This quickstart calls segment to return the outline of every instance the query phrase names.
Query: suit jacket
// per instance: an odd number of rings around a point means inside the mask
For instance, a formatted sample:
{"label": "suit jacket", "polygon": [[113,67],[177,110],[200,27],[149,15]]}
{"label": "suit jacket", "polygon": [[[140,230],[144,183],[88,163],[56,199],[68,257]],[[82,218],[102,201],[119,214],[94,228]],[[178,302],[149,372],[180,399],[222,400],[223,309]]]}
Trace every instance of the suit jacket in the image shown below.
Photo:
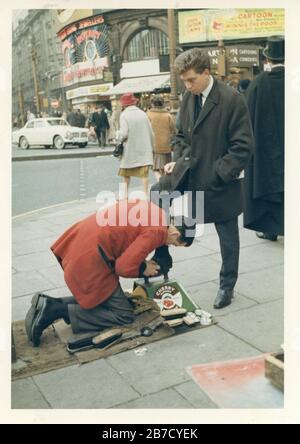
{"label": "suit jacket", "polygon": [[214,79],[213,86],[195,123],[194,120],[195,96],[188,91],[184,94],[180,110],[178,122],[178,132],[175,139],[174,158],[176,165],[171,176],[163,176],[160,180],[162,189],[173,190],[181,184],[188,174],[188,189],[196,191],[204,191],[204,222],[222,222],[233,218],[243,211],[241,182],[238,178],[248,161],[254,149],[254,140],[248,108],[244,98],[231,88],[220,81]]}
{"label": "suit jacket", "polygon": [[103,109],[100,113],[96,111],[92,115],[91,123],[98,129],[100,130],[109,128],[109,124],[106,112]]}
{"label": "suit jacket", "polygon": [[[167,235],[167,229],[164,212],[157,206],[147,201],[128,202],[124,200],[109,208],[105,209],[82,220],[71,227],[50,247],[63,269],[65,281],[80,306],[86,309],[92,308],[103,302],[111,296],[119,284],[119,276],[130,278],[135,278],[139,276],[139,269],[141,264],[152,250],[166,243]],[[100,245],[108,260],[114,262],[114,269],[108,265],[99,252]],[[134,220],[130,224],[130,220],[135,216],[141,222],[135,226]],[[106,221],[110,218],[110,225],[102,226],[101,221]],[[156,223],[149,227],[151,220]]]}

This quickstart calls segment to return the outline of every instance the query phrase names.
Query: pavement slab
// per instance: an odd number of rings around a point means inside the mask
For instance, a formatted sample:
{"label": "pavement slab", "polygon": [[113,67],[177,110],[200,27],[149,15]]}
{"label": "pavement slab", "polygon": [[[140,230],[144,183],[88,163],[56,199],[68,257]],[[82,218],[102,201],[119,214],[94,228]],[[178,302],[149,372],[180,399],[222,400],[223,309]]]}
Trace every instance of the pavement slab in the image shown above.
{"label": "pavement slab", "polygon": [[66,409],[70,408],[75,409],[96,409],[107,408],[136,399],[140,396],[106,361],[103,359],[81,366],[72,366],[36,376],[33,377],[34,381],[44,395],[48,403],[55,409]]}
{"label": "pavement slab", "polygon": [[240,274],[236,287],[236,291],[254,301],[261,303],[279,299],[279,298],[283,298],[284,292],[284,268],[282,264],[268,269],[254,271],[249,273]]}
{"label": "pavement slab", "polygon": [[33,270],[38,270],[41,268],[45,268],[54,265],[58,262],[53,254],[49,249],[48,251],[38,252],[21,255],[13,258],[12,262],[15,269],[19,272],[25,272]]}
{"label": "pavement slab", "polygon": [[11,409],[49,409],[50,407],[42,394],[36,385],[31,378],[24,379],[12,382],[11,395]]}
{"label": "pavement slab", "polygon": [[199,258],[197,257],[207,256],[213,253],[212,250],[202,246],[201,241],[194,241],[192,245],[190,247],[184,248],[171,247],[169,251],[173,258],[173,263],[176,263],[184,261]]}
{"label": "pavement slab", "polygon": [[183,409],[190,409],[194,406],[178,392],[171,388],[159,392],[154,394],[144,396],[136,400],[123,404],[119,405],[114,408],[127,409]]}
{"label": "pavement slab", "polygon": [[[284,254],[283,250],[282,245],[276,244],[276,242],[272,243],[268,243],[264,242],[265,243],[242,248],[240,250],[239,273],[246,273],[252,271],[264,269],[283,264],[284,260]],[[210,255],[210,259],[221,263],[221,257],[220,253],[213,254],[215,255]]]}
{"label": "pavement slab", "polygon": [[175,386],[172,388],[182,395],[194,408],[209,409],[214,409],[219,407],[196,385],[194,381],[187,381],[187,382]]}
{"label": "pavement slab", "polygon": [[133,387],[142,395],[154,393],[184,382],[190,379],[190,378],[184,369],[190,365],[221,360],[237,358],[241,356],[252,356],[257,354],[257,350],[249,345],[244,343],[216,326],[212,326],[207,328],[189,332],[147,345],[145,353],[139,356],[132,350],[108,358],[108,361],[117,372]]}
{"label": "pavement slab", "polygon": [[49,267],[39,269],[39,273],[44,277],[50,282],[52,283],[52,288],[61,287],[65,286],[64,273],[61,267],[57,261],[57,265],[56,265]]}
{"label": "pavement slab", "polygon": [[24,241],[29,240],[39,239],[43,239],[47,237],[51,237],[53,234],[51,230],[47,228],[40,228],[38,229],[28,228],[24,225],[21,223],[13,229],[12,236],[12,242],[15,243]]}
{"label": "pavement slab", "polygon": [[279,300],[257,305],[246,310],[232,313],[225,317],[219,319],[219,323],[218,325],[234,335],[238,338],[250,344],[262,352],[277,352],[284,341],[283,320],[283,300]]}
{"label": "pavement slab", "polygon": [[52,235],[48,237],[40,239],[34,240],[19,241],[19,242],[12,243],[12,256],[19,256],[34,253],[42,253],[48,251],[50,251],[50,247],[54,242],[56,240],[56,236],[53,232]]}
{"label": "pavement slab", "polygon": [[214,309],[213,304],[217,294],[219,288],[219,284],[215,282],[208,282],[203,284],[199,284],[195,286],[185,288],[188,293],[198,306],[212,314],[216,318],[225,316],[230,313],[242,310],[246,310],[250,307],[257,305],[255,301],[244,296],[235,291],[235,296],[231,305],[227,306],[222,309]]}
{"label": "pavement slab", "polygon": [[34,293],[34,292],[47,290],[51,289],[55,287],[50,281],[43,276],[36,270],[32,270],[30,273],[26,272],[22,272],[18,273],[12,275],[12,297],[14,298]]}
{"label": "pavement slab", "polygon": [[181,283],[184,287],[191,286],[205,282],[213,280],[218,279],[220,270],[220,264],[215,260],[211,259],[211,255],[207,256],[199,257],[193,259],[185,260],[184,263],[179,262],[174,264],[170,275]]}

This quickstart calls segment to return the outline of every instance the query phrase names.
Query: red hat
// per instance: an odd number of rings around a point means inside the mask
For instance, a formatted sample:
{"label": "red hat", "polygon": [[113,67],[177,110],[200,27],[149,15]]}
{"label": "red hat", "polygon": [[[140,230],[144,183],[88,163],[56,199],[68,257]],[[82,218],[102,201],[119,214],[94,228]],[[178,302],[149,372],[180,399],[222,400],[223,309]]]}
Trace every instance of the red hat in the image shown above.
{"label": "red hat", "polygon": [[138,99],[132,94],[134,93],[126,93],[122,95],[120,99],[120,102],[123,108],[124,107],[134,105],[135,105]]}

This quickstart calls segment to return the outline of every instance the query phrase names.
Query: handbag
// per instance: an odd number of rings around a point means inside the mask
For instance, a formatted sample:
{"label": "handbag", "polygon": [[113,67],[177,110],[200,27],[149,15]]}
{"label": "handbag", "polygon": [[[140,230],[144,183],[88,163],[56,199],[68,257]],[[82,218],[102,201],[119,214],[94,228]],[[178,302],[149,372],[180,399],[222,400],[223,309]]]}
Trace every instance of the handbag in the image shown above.
{"label": "handbag", "polygon": [[123,143],[122,141],[121,143],[117,144],[113,152],[113,156],[118,158],[122,156],[124,148]]}

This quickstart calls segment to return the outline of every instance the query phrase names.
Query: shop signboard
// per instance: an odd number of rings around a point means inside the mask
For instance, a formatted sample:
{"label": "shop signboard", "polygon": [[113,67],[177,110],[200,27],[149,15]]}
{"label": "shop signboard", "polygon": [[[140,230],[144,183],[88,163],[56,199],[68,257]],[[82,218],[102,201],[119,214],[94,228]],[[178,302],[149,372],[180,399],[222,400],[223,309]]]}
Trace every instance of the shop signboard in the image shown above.
{"label": "shop signboard", "polygon": [[178,13],[179,40],[180,43],[185,43],[207,41],[206,28],[206,17],[204,11],[184,11]]}
{"label": "shop signboard", "polygon": [[82,87],[77,88],[70,90],[66,92],[66,96],[67,100],[74,99],[79,97],[95,95],[101,94],[109,90],[113,85],[113,83],[102,83],[104,84],[99,84]]}
{"label": "shop signboard", "polygon": [[77,83],[95,80],[103,80],[103,70],[108,66],[108,62],[107,57],[96,59],[93,62],[91,61],[80,62],[63,69],[63,80],[64,86],[69,86],[75,83]]}
{"label": "shop signboard", "polygon": [[80,83],[88,81],[102,80],[104,75],[104,68],[108,68],[108,56],[110,52],[107,31],[107,27],[101,14],[96,16],[88,17],[70,24],[59,31],[58,34],[62,42],[62,50],[64,57],[63,82],[64,86],[67,87],[76,83]]}
{"label": "shop signboard", "polygon": [[179,32],[179,43],[185,43],[200,42],[220,40],[230,40],[250,38],[263,38],[277,34],[284,34],[284,29],[285,11],[283,8],[263,9],[218,9],[204,10],[182,11],[178,12]]}
{"label": "shop signboard", "polygon": [[[231,46],[225,47],[225,50],[227,67],[239,67],[241,68],[246,67],[259,66],[259,50],[258,46],[252,45],[237,45],[235,46]],[[209,47],[207,48],[202,48],[202,50],[208,54],[210,58],[210,63],[212,68],[218,67],[218,58],[221,50],[217,47]]]}
{"label": "shop signboard", "polygon": [[56,27],[56,31],[59,32],[68,25],[91,16],[93,15],[93,10],[91,9],[58,9],[53,11],[56,13],[54,15],[56,19],[55,25]]}

